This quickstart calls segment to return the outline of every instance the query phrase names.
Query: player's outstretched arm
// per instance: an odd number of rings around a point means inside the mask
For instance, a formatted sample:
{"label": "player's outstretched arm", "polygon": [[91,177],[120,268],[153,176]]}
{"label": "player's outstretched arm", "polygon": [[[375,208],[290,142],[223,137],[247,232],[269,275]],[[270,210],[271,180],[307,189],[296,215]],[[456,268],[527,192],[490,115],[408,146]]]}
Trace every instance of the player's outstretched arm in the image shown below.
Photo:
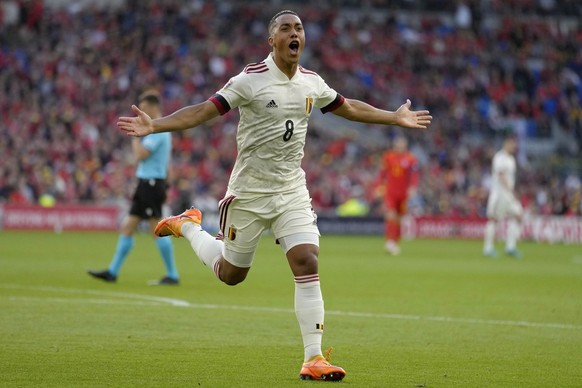
{"label": "player's outstretched arm", "polygon": [[396,125],[406,128],[411,128],[426,129],[431,123],[432,117],[427,110],[414,111],[410,110],[411,102],[409,99],[394,112],[376,108],[362,101],[351,99],[345,99],[344,104],[332,112],[349,120],[373,124]]}
{"label": "player's outstretched arm", "polygon": [[199,104],[185,107],[167,116],[156,119],[150,119],[152,118],[133,104],[131,108],[136,115],[135,117],[119,117],[117,125],[120,130],[125,131],[127,135],[140,137],[154,133],[174,131],[179,131],[195,127],[219,115],[218,111],[214,104],[209,101],[206,101]]}

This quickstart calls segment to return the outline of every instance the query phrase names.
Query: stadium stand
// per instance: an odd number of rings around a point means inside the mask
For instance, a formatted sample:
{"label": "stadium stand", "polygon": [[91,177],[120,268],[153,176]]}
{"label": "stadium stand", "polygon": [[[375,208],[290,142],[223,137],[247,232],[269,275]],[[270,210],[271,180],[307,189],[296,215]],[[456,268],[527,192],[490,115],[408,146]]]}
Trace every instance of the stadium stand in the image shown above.
{"label": "stadium stand", "polygon": [[[411,148],[420,160],[422,171],[420,191],[410,208],[417,215],[483,216],[485,206],[491,157],[503,134],[514,133],[520,141],[518,188],[526,210],[533,214],[582,215],[580,146],[582,142],[582,3],[575,0],[372,1],[345,1],[314,5],[306,1],[293,2],[306,27],[307,45],[303,60],[306,67],[320,73],[339,93],[393,109],[410,97],[415,108],[427,107],[434,117],[431,130],[411,133]],[[266,23],[278,9],[278,2],[236,1],[63,1],[13,0],[0,4],[0,203],[37,203],[48,194],[59,203],[123,204],[132,190],[130,141],[114,127],[118,115],[125,115],[141,90],[154,86],[163,90],[165,113],[209,97],[248,63],[263,59],[268,52]],[[356,125],[313,114],[304,163],[316,210],[327,215],[351,197],[362,198],[369,206],[371,214],[380,214],[379,201],[373,197],[371,186],[379,166],[379,159],[394,134],[393,129]],[[175,146],[170,204],[179,212],[194,201],[212,201],[222,197],[236,153],[234,138],[238,113],[232,111],[226,118],[199,129],[174,135]]]}

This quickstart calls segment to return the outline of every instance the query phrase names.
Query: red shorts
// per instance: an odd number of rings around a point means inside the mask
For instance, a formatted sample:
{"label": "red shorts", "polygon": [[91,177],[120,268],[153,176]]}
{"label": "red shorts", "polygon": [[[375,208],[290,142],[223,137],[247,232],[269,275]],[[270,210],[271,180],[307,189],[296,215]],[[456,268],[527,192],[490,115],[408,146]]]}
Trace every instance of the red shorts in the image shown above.
{"label": "red shorts", "polygon": [[385,197],[385,206],[387,211],[392,210],[396,212],[397,214],[402,215],[406,214],[407,208],[407,194],[390,194]]}

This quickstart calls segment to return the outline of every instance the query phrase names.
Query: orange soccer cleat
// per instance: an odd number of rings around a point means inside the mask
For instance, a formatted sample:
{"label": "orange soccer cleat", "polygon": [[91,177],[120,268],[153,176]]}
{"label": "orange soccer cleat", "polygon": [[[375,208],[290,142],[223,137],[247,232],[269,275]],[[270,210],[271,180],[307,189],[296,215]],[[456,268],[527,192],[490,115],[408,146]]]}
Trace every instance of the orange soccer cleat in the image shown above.
{"label": "orange soccer cleat", "polygon": [[182,237],[181,229],[182,225],[186,222],[192,222],[197,224],[201,224],[202,216],[200,209],[192,208],[185,211],[179,215],[167,217],[161,220],[157,225],[153,233],[157,236],[162,237],[171,235],[175,237]]}
{"label": "orange soccer cleat", "polygon": [[346,373],[343,368],[331,365],[327,359],[321,355],[316,356],[303,363],[300,373],[300,379],[305,380],[314,380],[337,381],[341,381],[345,377]]}

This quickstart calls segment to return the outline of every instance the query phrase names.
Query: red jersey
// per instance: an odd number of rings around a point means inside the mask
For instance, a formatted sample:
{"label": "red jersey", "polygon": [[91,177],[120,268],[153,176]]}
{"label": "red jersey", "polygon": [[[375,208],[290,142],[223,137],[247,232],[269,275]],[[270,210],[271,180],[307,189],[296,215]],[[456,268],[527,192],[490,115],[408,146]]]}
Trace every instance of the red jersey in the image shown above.
{"label": "red jersey", "polygon": [[415,187],[418,185],[419,175],[417,161],[414,155],[408,151],[404,152],[396,152],[391,150],[386,152],[383,156],[382,167],[378,181],[380,185],[385,187],[385,196],[405,196],[410,187]]}

